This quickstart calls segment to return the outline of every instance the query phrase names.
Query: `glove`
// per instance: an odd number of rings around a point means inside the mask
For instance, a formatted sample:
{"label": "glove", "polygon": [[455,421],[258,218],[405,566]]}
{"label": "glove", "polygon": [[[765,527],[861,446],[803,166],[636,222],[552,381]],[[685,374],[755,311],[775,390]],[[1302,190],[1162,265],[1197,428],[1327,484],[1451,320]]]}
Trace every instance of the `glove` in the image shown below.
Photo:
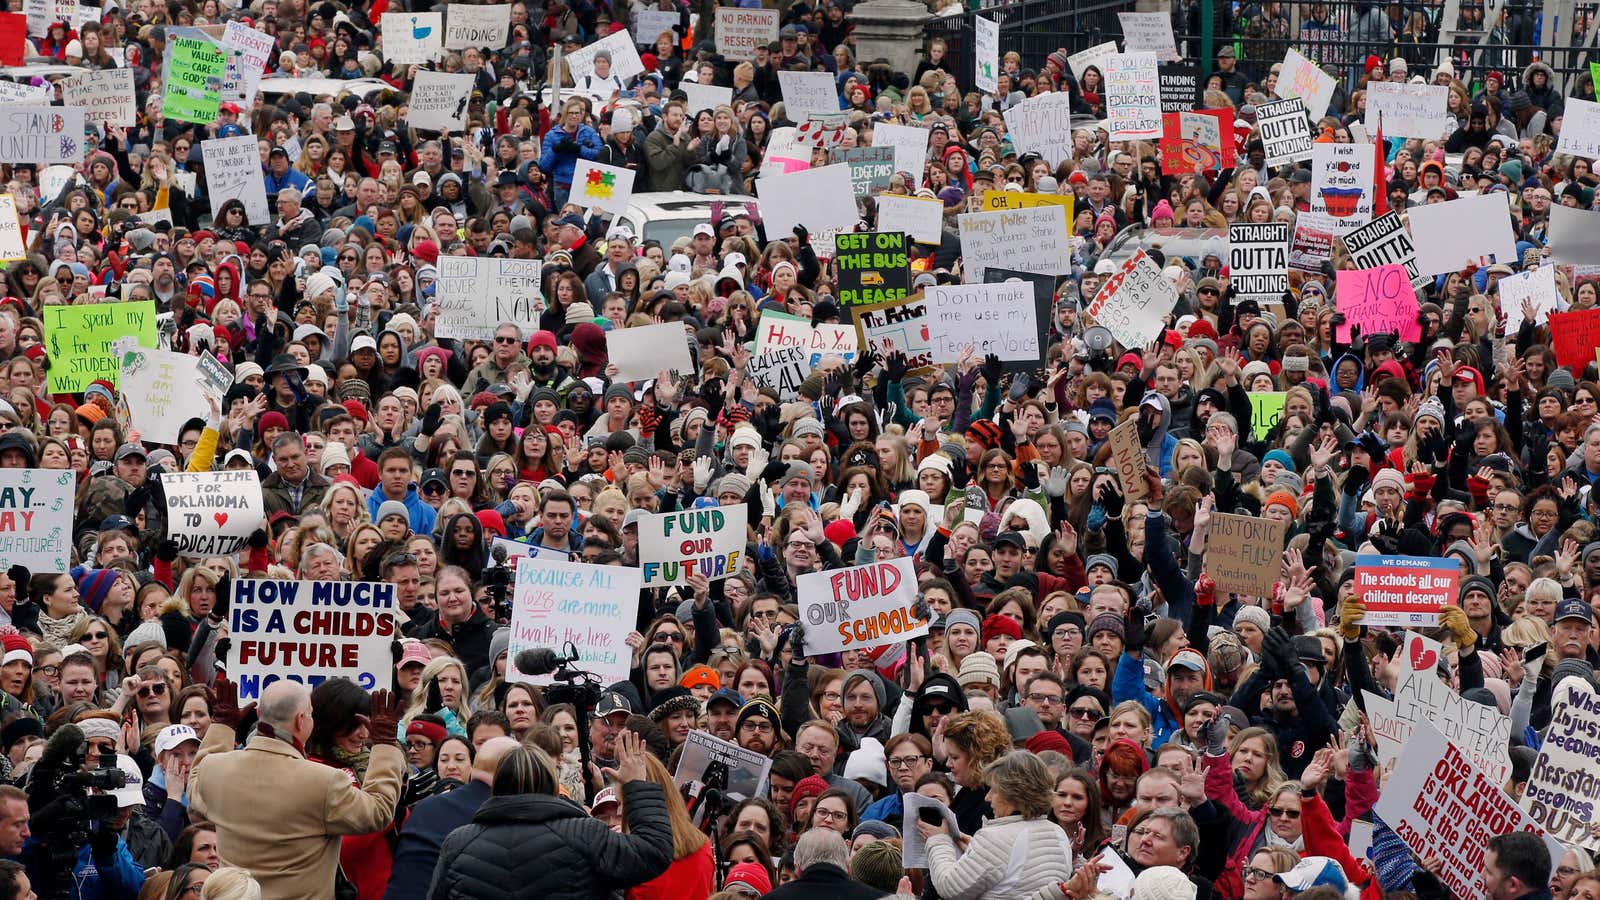
{"label": "glove", "polygon": [[179,545],[174,541],[169,538],[160,542],[157,547],[155,556],[159,560],[169,563],[173,562],[178,559],[180,551]]}
{"label": "glove", "polygon": [[1129,609],[1125,623],[1125,647],[1130,654],[1140,652],[1143,648],[1147,639],[1145,629],[1143,611],[1136,605]]}
{"label": "glove", "polygon": [[759,492],[762,509],[762,513],[764,517],[773,517],[776,513],[776,499],[771,486],[767,481],[764,480],[759,482]]}
{"label": "glove", "polygon": [[1339,629],[1342,637],[1347,641],[1354,641],[1360,639],[1362,628],[1360,621],[1365,615],[1365,606],[1358,596],[1353,593],[1340,604],[1338,615],[1339,619]]}
{"label": "glove", "polygon": [[872,369],[877,362],[877,356],[869,345],[859,351],[853,369],[857,377],[858,381],[866,376]]}
{"label": "glove", "polygon": [[1042,483],[1045,492],[1049,497],[1056,498],[1063,497],[1067,489],[1069,472],[1067,468],[1060,466],[1054,466],[1050,471],[1047,477]]}
{"label": "glove", "polygon": [[987,354],[982,365],[982,371],[987,384],[991,386],[996,386],[1002,374],[1002,362],[996,354]]}
{"label": "glove", "polygon": [[124,513],[130,520],[134,520],[145,507],[149,501],[150,495],[148,488],[142,486],[132,490],[125,496],[123,509]]}
{"label": "glove", "polygon": [[1210,756],[1219,757],[1226,754],[1226,746],[1225,742],[1228,728],[1227,722],[1221,716],[1217,716],[1202,724],[1199,730],[1199,737],[1204,741],[1206,749],[1206,755]]}
{"label": "glove", "polygon": [[30,570],[21,565],[13,565],[7,571],[7,576],[16,586],[19,601],[25,599],[28,591],[28,585],[31,580]]}
{"label": "glove", "polygon": [[231,649],[231,638],[225,636],[218,639],[214,645],[213,654],[216,660],[226,665],[227,663],[227,657]]}
{"label": "glove", "polygon": [[1472,627],[1464,610],[1460,607],[1449,604],[1440,606],[1440,625],[1450,631],[1458,647],[1465,649],[1475,645],[1478,639],[1478,635]]}
{"label": "glove", "polygon": [[1097,498],[1099,505],[1104,509],[1105,515],[1109,518],[1118,518],[1122,514],[1124,503],[1123,493],[1116,490],[1109,482],[1102,485]]}
{"label": "glove", "polygon": [[247,542],[249,547],[254,550],[258,550],[267,548],[269,544],[269,537],[267,532],[263,529],[256,529],[249,537]]}
{"label": "glove", "polygon": [[750,457],[745,470],[745,476],[752,481],[757,480],[760,474],[765,468],[770,457],[769,453],[763,448],[758,446],[752,450]]}
{"label": "glove", "polygon": [[216,600],[208,617],[217,623],[226,622],[231,596],[231,576],[225,569],[215,588]]}
{"label": "glove", "polygon": [[1209,575],[1202,573],[1195,583],[1196,603],[1200,606],[1210,607],[1215,605],[1216,585],[1214,581]]}
{"label": "glove", "polygon": [[243,717],[243,710],[239,708],[237,686],[224,676],[219,676],[214,685],[215,698],[213,702],[212,720],[235,730]]}
{"label": "glove", "polygon": [[405,787],[399,802],[400,808],[408,808],[432,795],[437,786],[439,781],[436,770],[432,768],[424,768],[408,776]]}
{"label": "glove", "polygon": [[1039,488],[1041,483],[1039,471],[1039,466],[1031,462],[1020,465],[1021,473],[1021,480],[1024,487],[1028,490],[1035,490]]}
{"label": "glove", "polygon": [[908,361],[905,354],[897,351],[885,355],[885,374],[888,382],[896,382],[903,381],[908,371]]}
{"label": "glove", "polygon": [[957,491],[964,490],[970,482],[970,467],[964,457],[958,457],[952,460],[951,471],[951,477],[952,489]]}
{"label": "glove", "polygon": [[394,745],[397,740],[397,728],[404,710],[399,697],[386,690],[379,690],[372,693],[370,718],[368,724],[369,734],[375,747],[382,745]]}
{"label": "glove", "polygon": [[1286,676],[1294,672],[1300,663],[1295,653],[1291,636],[1280,626],[1273,626],[1264,638],[1263,653],[1272,656],[1280,676]]}
{"label": "glove", "polygon": [[442,697],[442,693],[437,679],[429,684],[427,700],[424,708],[425,712],[432,714],[443,708],[444,704]]}
{"label": "glove", "polygon": [[94,860],[102,866],[112,865],[119,842],[119,832],[103,822],[97,824],[89,836],[89,843]]}
{"label": "glove", "polygon": [[792,627],[788,643],[791,650],[791,659],[796,660],[804,659],[804,625],[797,620]]}
{"label": "glove", "polygon": [[838,512],[840,519],[851,520],[860,508],[861,498],[859,492],[851,491],[840,500]]}
{"label": "glove", "polygon": [[568,154],[579,152],[579,144],[570,138],[565,138],[557,143],[555,147],[555,152]]}
{"label": "glove", "polygon": [[442,403],[434,402],[429,405],[425,412],[421,433],[425,435],[431,435],[436,432],[442,419]]}
{"label": "glove", "polygon": [[716,151],[719,153],[725,153],[728,151],[731,144],[731,139],[729,135],[723,135],[718,141],[716,145]]}
{"label": "glove", "polygon": [[1350,772],[1376,771],[1378,761],[1374,748],[1366,741],[1364,732],[1358,729],[1348,749],[1348,764]]}
{"label": "glove", "polygon": [[793,232],[802,247],[808,245],[809,241],[809,232],[803,224],[798,224],[793,227]]}
{"label": "glove", "polygon": [[693,480],[694,487],[697,494],[703,494],[709,485],[713,469],[713,460],[707,456],[699,456],[692,462]]}
{"label": "glove", "polygon": [[1363,493],[1370,477],[1370,473],[1366,466],[1354,466],[1347,472],[1343,487],[1343,491],[1347,496],[1358,497]]}

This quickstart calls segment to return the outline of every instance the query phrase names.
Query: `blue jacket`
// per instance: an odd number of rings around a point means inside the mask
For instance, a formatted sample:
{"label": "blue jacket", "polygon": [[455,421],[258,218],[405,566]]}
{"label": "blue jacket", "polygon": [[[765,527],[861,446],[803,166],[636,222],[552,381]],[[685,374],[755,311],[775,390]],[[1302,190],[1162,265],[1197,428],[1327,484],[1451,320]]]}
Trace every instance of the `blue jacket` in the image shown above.
{"label": "blue jacket", "polygon": [[489,786],[479,781],[471,781],[459,788],[421,801],[411,810],[394,850],[390,881],[383,900],[425,900],[444,839],[455,829],[471,823],[473,815],[489,796]]}
{"label": "blue jacket", "polygon": [[275,176],[269,171],[263,172],[266,193],[270,195],[278,193],[287,188],[292,189],[303,194],[311,183],[308,177],[303,173],[291,168],[281,177]]}
{"label": "blue jacket", "polygon": [[[143,870],[134,859],[124,839],[119,835],[112,859],[103,865],[92,858],[92,847],[87,844],[78,848],[72,874],[70,896],[73,900],[135,900],[146,879]],[[50,863],[41,854],[42,846],[31,836],[24,846],[20,859],[28,867],[30,882],[40,886],[42,873],[36,869]]]}
{"label": "blue jacket", "polygon": [[[435,526],[437,514],[435,510],[420,498],[416,484],[412,483],[408,489],[408,493],[402,501],[409,511],[411,532],[430,536]],[[376,522],[379,508],[389,498],[383,493],[381,486],[369,495],[369,516]]]}
{"label": "blue jacket", "polygon": [[558,125],[548,131],[543,140],[539,168],[549,173],[552,181],[557,184],[570,184],[578,158],[595,161],[603,147],[603,142],[597,131],[587,125],[580,125],[574,139],[580,147],[578,153],[558,153],[555,147],[570,136],[562,126]]}
{"label": "blue jacket", "polygon": [[1158,749],[1175,733],[1179,730],[1180,724],[1171,713],[1167,705],[1162,699],[1151,694],[1145,686],[1143,661],[1124,652],[1119,660],[1113,682],[1112,699],[1115,704],[1131,699],[1138,700],[1152,716],[1152,750]]}
{"label": "blue jacket", "polygon": [[868,806],[861,814],[860,819],[864,821],[874,820],[888,822],[898,827],[902,824],[905,811],[901,793],[896,792],[888,795]]}

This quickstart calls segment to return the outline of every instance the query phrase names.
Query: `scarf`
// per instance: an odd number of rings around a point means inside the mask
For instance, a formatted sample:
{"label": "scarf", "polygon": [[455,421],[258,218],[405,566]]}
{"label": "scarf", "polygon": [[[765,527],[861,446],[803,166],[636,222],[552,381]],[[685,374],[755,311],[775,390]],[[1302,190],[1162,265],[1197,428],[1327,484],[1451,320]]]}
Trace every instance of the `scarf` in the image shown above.
{"label": "scarf", "polygon": [[48,641],[57,646],[65,646],[72,643],[71,633],[74,629],[87,615],[81,608],[69,617],[59,619],[50,617],[46,612],[41,611],[38,617],[38,623],[41,633]]}
{"label": "scarf", "polygon": [[335,747],[333,751],[334,759],[338,766],[346,769],[352,772],[357,784],[364,783],[367,769],[370,759],[370,748],[364,748],[356,753],[348,753]]}
{"label": "scarf", "polygon": [[1299,855],[1304,853],[1304,836],[1293,842],[1287,841],[1270,828],[1270,823],[1265,828],[1266,842],[1265,846],[1269,848],[1278,847],[1288,849]]}

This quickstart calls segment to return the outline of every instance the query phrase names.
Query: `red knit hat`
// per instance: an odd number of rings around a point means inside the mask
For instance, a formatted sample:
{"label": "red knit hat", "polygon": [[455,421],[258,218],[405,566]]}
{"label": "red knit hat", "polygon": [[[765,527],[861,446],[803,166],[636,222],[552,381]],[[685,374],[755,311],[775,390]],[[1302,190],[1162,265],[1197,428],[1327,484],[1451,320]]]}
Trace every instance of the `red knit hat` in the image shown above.
{"label": "red knit hat", "polygon": [[816,775],[811,775],[797,782],[791,792],[789,804],[789,812],[792,819],[800,801],[807,798],[819,796],[830,788],[828,782]]}
{"label": "red knit hat", "polygon": [[4,651],[3,659],[0,659],[0,665],[9,664],[14,661],[25,660],[31,666],[33,662],[33,650],[31,644],[19,634],[6,634],[0,637],[0,646]]}
{"label": "red knit hat", "polygon": [[1022,636],[1021,625],[1011,618],[997,613],[989,616],[982,622],[982,633],[985,641],[997,635],[1003,634],[1008,635],[1014,640],[1020,640]]}

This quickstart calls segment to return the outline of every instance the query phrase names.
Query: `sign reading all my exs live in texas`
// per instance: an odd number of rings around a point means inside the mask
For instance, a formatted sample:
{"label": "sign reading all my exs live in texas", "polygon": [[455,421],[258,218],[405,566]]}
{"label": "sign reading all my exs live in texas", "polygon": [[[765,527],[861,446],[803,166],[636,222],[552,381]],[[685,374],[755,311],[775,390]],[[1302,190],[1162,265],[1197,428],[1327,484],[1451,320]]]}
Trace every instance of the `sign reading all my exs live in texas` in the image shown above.
{"label": "sign reading all my exs live in texas", "polygon": [[897,232],[877,232],[873,233],[844,233],[835,237],[838,278],[838,298],[841,306],[852,307],[901,300],[909,294],[910,278],[906,234]]}

